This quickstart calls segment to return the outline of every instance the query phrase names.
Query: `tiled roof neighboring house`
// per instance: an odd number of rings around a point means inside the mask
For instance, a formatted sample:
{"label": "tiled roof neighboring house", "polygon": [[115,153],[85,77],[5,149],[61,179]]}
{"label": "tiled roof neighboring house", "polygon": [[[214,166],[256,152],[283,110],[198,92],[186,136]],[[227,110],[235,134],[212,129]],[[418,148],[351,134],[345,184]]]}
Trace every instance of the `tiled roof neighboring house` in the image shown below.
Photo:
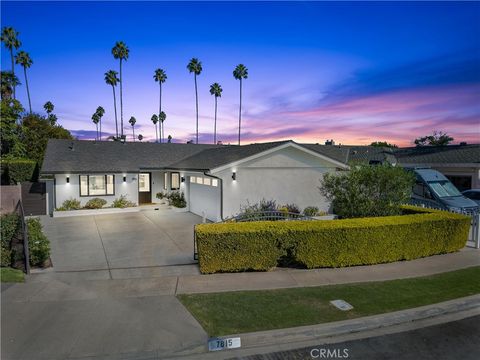
{"label": "tiled roof neighboring house", "polygon": [[437,147],[432,147],[430,146],[395,149],[394,154],[397,160],[401,165],[416,164],[468,164],[475,163],[480,164],[480,144],[474,144],[470,145],[453,145]]}

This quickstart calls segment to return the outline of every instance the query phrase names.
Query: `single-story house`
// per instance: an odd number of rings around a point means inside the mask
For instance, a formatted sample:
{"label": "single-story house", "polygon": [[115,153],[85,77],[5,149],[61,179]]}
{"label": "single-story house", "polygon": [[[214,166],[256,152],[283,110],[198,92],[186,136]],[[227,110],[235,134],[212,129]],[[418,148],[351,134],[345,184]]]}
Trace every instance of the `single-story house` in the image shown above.
{"label": "single-story house", "polygon": [[237,214],[243,205],[256,203],[262,199],[273,199],[282,204],[294,203],[301,207],[316,206],[325,211],[329,210],[330,203],[319,191],[319,182],[325,173],[348,169],[348,164],[353,161],[367,162],[373,164],[388,162],[392,164],[406,167],[427,166],[442,171],[459,189],[480,188],[480,145],[458,145],[439,147],[392,148],[366,146],[299,144],[289,140],[238,146],[234,145],[222,145],[128,142],[105,142],[51,139],[48,143],[41,174],[51,178],[47,181],[49,213],[61,206],[64,201],[72,198],[80,200],[83,206],[90,198],[99,197],[105,199],[108,204],[122,195],[136,204],[157,203],[156,193],[179,190],[185,194],[188,210],[213,221],[218,221]]}
{"label": "single-story house", "polygon": [[179,190],[184,193],[189,211],[213,221],[219,221],[238,213],[242,205],[255,203],[263,199],[274,199],[280,204],[294,203],[301,207],[314,206],[327,211],[331,205],[319,192],[319,181],[325,173],[349,168],[339,152],[333,156],[323,153],[324,145],[304,145],[289,141],[262,143],[239,146],[231,145],[179,144],[175,143],[105,142],[51,139],[48,144],[41,172],[43,177],[50,176],[51,180],[47,180],[49,212],[61,206],[64,201],[72,198],[80,200],[83,206],[89,199],[98,197],[106,200],[108,204],[122,195],[136,204],[145,204],[157,202],[156,193]]}

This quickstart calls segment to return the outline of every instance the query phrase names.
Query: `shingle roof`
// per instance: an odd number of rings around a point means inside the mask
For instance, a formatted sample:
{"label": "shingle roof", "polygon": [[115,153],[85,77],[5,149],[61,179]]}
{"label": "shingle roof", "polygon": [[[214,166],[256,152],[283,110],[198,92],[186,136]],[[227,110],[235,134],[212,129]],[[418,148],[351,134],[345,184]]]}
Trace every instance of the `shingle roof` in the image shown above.
{"label": "shingle roof", "polygon": [[289,142],[290,141],[278,141],[280,142],[261,143],[239,146],[226,146],[207,149],[175,163],[171,164],[170,168],[175,169],[191,169],[208,170],[237,161],[273,148]]}
{"label": "shingle roof", "polygon": [[[171,143],[164,144],[152,143],[130,142],[124,143],[50,139],[48,144],[42,168],[42,174],[66,173],[107,172],[135,172],[148,169],[175,169],[208,170],[240,160],[290,142],[284,141],[252,144],[240,146],[230,145],[183,144]],[[466,163],[480,163],[480,145],[460,145],[441,147],[429,147],[394,149],[380,147],[364,146],[306,144],[297,144],[308,149],[345,164],[354,161],[376,161],[405,164]]]}
{"label": "shingle roof", "polygon": [[432,147],[428,146],[422,147],[405,148],[395,149],[394,154],[397,160],[401,164],[453,164],[480,163],[480,144],[474,144],[470,145],[453,145],[437,147]]}
{"label": "shingle roof", "polygon": [[141,169],[158,168],[164,168],[182,159],[193,155],[206,149],[221,147],[216,145],[167,143],[161,144],[156,143],[128,142],[124,143],[108,141],[98,142],[92,141],[49,139],[42,168],[42,174],[49,174],[71,172],[137,172]]}

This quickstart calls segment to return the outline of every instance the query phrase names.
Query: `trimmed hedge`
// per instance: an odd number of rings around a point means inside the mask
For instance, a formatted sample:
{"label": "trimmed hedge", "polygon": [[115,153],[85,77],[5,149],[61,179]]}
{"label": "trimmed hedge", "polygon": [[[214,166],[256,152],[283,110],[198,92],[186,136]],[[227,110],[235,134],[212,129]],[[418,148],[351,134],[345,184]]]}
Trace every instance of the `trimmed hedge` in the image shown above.
{"label": "trimmed hedge", "polygon": [[18,215],[14,214],[5,214],[0,217],[1,229],[1,248],[0,265],[3,267],[8,267],[12,265],[12,252],[11,243],[13,239],[17,234],[19,230],[20,226],[20,219]]}
{"label": "trimmed hedge", "polygon": [[37,176],[36,172],[37,168],[37,164],[36,161],[28,159],[2,159],[2,176],[5,180],[5,182],[12,184],[16,184],[20,182],[29,181],[34,181]]}
{"label": "trimmed hedge", "polygon": [[220,224],[199,224],[195,228],[201,273],[230,272],[253,270],[266,271],[276,266],[280,259],[287,259],[307,268],[338,267],[361,265],[367,265],[420,258],[432,255],[457,251],[465,246],[470,226],[470,217],[442,211],[409,206],[402,207],[406,215],[338,220],[305,221],[224,223]]}
{"label": "trimmed hedge", "polygon": [[42,226],[38,218],[28,218],[27,221],[28,232],[29,242],[29,246],[30,262],[32,266],[42,266],[49,257],[50,255],[50,243],[48,239],[45,235],[42,230]]}

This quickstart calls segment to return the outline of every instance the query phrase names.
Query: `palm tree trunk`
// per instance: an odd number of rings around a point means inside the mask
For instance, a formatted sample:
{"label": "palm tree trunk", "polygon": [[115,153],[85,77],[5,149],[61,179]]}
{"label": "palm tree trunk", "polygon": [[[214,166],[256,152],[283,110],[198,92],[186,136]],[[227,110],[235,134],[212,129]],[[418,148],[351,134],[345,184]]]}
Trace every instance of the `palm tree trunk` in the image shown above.
{"label": "palm tree trunk", "polygon": [[240,98],[239,115],[239,126],[238,141],[238,145],[240,145],[241,129],[241,122],[242,104],[242,80],[240,77]]}
{"label": "palm tree trunk", "polygon": [[122,69],[122,60],[120,57],[120,96],[121,114],[121,128],[120,130],[121,138],[123,138],[123,95],[122,90],[123,86]]}
{"label": "palm tree trunk", "polygon": [[[13,53],[13,49],[14,48],[10,49],[11,60],[12,66],[12,74],[14,78],[15,78],[14,65],[14,58]],[[13,98],[16,99],[16,90],[15,79],[13,81]]]}
{"label": "palm tree trunk", "polygon": [[194,74],[195,87],[196,101],[196,144],[198,144],[198,100],[197,83],[196,74]]}
{"label": "palm tree trunk", "polygon": [[157,124],[155,124],[156,136],[156,141],[158,144],[158,129]]}
{"label": "palm tree trunk", "polygon": [[214,129],[214,142],[212,143],[216,144],[216,132],[217,116],[217,96],[215,96],[215,112]]}
{"label": "palm tree trunk", "polygon": [[32,114],[32,110],[31,103],[30,95],[28,81],[26,69],[26,67],[24,67],[24,71],[25,81],[27,93],[29,105],[30,114]]}
{"label": "palm tree trunk", "polygon": [[101,118],[99,122],[100,124],[100,130],[99,137],[99,141],[102,141],[102,136],[101,123],[102,125]]}
{"label": "palm tree trunk", "polygon": [[162,120],[161,134],[162,140],[163,143],[165,139],[164,136],[164,124]]}
{"label": "palm tree trunk", "polygon": [[[160,119],[161,110],[162,92],[162,88],[161,81],[159,81],[159,86],[160,90],[159,97],[159,117]],[[160,126],[160,141],[162,144],[163,140],[161,135],[162,131],[162,123]]]}
{"label": "palm tree trunk", "polygon": [[115,87],[112,85],[113,92],[114,106],[115,121],[116,131],[116,138],[118,138],[118,122],[117,115],[116,102]]}
{"label": "palm tree trunk", "polygon": [[135,142],[135,137],[134,126],[132,126],[133,138],[133,142]]}
{"label": "palm tree trunk", "polygon": [[98,141],[98,123],[96,123],[96,141]]}

